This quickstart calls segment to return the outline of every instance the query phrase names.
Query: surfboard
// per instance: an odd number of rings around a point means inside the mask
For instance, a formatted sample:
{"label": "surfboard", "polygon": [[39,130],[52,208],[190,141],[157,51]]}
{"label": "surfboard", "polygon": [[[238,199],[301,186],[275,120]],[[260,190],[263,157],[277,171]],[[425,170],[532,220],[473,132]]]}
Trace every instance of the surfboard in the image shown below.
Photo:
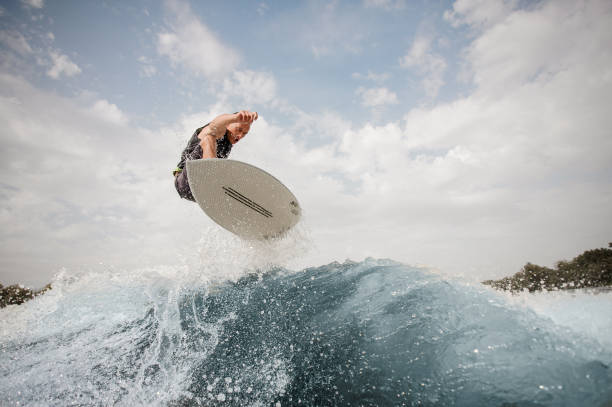
{"label": "surfboard", "polygon": [[260,240],[280,237],[297,224],[301,217],[301,208],[296,197],[284,184],[267,172],[250,164],[235,160],[214,158],[187,161],[186,166],[189,183],[194,198],[204,212],[220,226],[243,238]]}

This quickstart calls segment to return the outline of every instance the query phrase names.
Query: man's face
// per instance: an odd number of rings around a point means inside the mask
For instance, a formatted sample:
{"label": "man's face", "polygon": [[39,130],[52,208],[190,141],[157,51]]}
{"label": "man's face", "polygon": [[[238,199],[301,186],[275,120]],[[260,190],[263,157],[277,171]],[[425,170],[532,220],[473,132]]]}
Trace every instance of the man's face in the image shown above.
{"label": "man's face", "polygon": [[244,123],[233,123],[227,126],[229,133],[229,141],[233,144],[237,143],[241,139],[247,134],[250,129],[250,124]]}

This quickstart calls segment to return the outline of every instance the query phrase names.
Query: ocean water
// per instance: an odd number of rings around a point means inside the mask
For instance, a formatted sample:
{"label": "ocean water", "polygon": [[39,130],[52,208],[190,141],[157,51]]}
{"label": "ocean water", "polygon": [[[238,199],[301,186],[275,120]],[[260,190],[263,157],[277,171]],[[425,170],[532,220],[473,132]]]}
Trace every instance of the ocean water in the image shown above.
{"label": "ocean water", "polygon": [[[454,280],[429,270],[384,259],[369,259],[295,269],[279,266],[286,248],[242,247],[240,259],[228,264],[219,253],[224,242],[202,241],[199,262],[134,270],[108,270],[74,273],[63,271],[53,279],[54,290],[26,304],[0,309],[0,405],[77,405],[244,406],[612,406],[612,293],[574,292],[509,295],[476,284]],[[267,256],[254,255],[265,249]]]}

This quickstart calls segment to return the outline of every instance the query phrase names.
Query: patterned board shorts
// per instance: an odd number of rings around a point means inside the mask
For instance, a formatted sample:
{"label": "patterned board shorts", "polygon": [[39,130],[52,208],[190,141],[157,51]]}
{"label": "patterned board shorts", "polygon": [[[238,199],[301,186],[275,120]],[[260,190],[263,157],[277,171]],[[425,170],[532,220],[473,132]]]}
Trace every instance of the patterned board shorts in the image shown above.
{"label": "patterned board shorts", "polygon": [[175,176],[175,186],[178,193],[181,198],[187,199],[196,202],[191,192],[187,176],[187,172],[188,171],[184,170],[179,172]]}

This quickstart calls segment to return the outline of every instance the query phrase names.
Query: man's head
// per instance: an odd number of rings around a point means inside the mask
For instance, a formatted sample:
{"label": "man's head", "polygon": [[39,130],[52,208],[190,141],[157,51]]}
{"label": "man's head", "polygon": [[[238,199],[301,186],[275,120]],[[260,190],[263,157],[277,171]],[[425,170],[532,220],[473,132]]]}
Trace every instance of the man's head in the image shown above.
{"label": "man's head", "polygon": [[229,131],[229,140],[233,146],[235,144],[245,136],[246,136],[250,129],[250,124],[245,122],[239,123],[232,123],[227,126],[227,130]]}

